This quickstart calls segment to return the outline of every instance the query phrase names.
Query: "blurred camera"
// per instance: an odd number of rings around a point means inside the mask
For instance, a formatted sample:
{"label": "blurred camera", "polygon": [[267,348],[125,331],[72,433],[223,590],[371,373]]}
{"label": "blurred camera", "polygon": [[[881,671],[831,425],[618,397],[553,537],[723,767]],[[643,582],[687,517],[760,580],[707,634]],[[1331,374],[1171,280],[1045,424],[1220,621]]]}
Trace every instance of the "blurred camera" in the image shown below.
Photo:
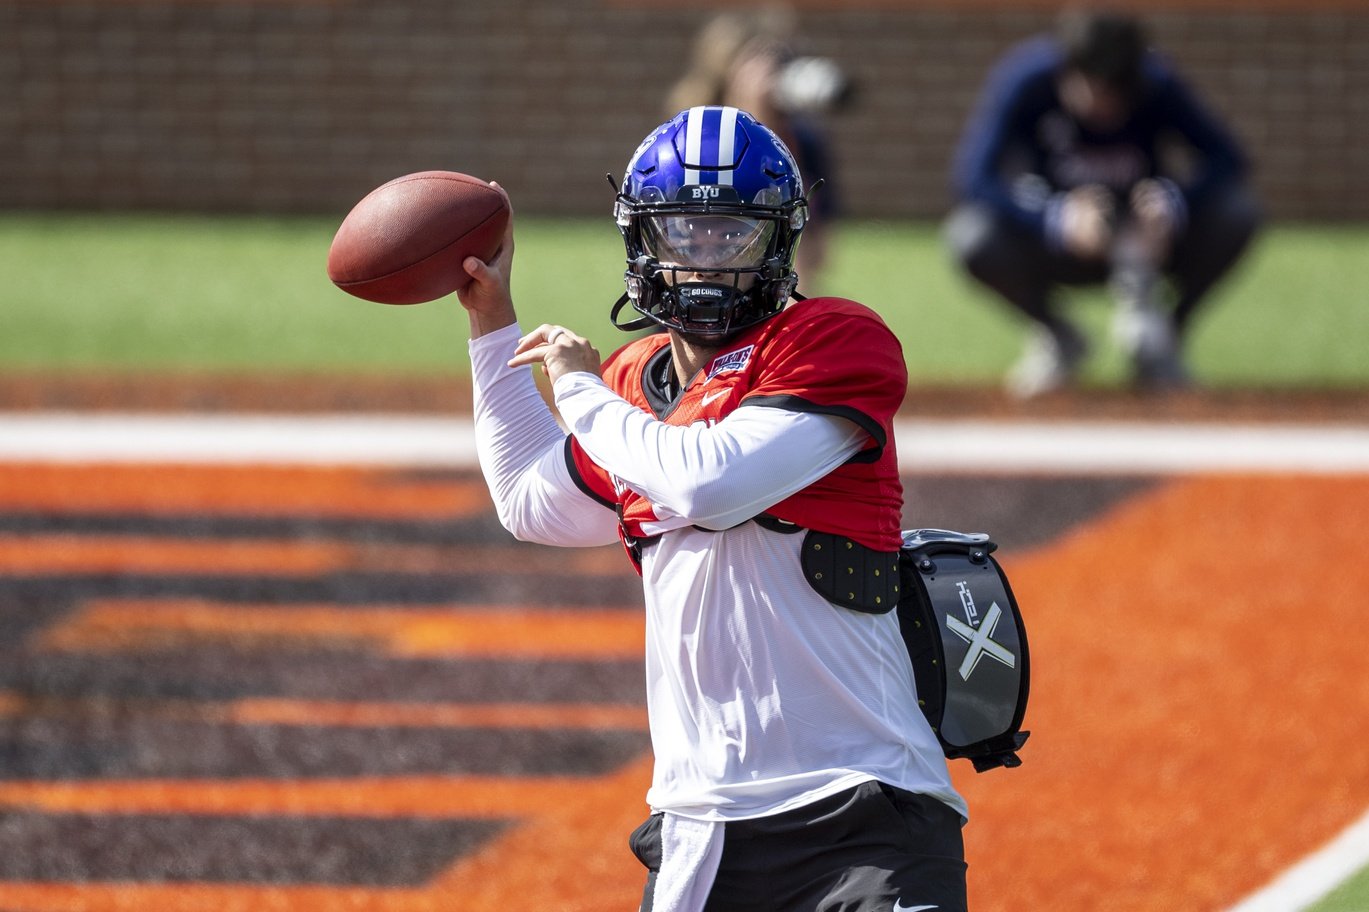
{"label": "blurred camera", "polygon": [[854,93],[854,85],[835,61],[828,58],[808,56],[795,58],[787,62],[780,71],[774,93],[776,104],[784,110],[802,113],[818,113],[837,110],[849,104]]}

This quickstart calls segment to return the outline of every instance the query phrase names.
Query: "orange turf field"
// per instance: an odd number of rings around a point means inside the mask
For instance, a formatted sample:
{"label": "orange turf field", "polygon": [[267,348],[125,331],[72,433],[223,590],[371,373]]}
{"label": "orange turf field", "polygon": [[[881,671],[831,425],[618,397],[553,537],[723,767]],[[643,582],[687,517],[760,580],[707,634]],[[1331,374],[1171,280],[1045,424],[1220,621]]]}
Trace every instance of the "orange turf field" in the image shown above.
{"label": "orange turf field", "polygon": [[[565,553],[511,543],[494,525],[479,475],[369,470],[0,464],[0,909],[10,912],[373,910],[635,909],[642,878],[625,836],[642,817],[650,762],[636,670],[642,630],[633,576],[615,548]],[[1019,910],[1222,910],[1340,831],[1369,808],[1369,685],[1361,633],[1369,566],[1359,555],[1369,493],[1367,477],[1201,476],[1158,481],[1032,546],[999,552],[1030,624],[1033,682],[1023,767],[978,775],[958,761],[957,780],[970,801],[971,906],[979,912]]]}

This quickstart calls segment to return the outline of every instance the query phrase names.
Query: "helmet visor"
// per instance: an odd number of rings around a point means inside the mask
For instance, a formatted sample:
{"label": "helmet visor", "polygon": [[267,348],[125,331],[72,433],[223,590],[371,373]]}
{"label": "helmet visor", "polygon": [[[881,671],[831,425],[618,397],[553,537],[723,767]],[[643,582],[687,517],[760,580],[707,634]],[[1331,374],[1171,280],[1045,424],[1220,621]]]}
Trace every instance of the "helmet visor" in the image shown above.
{"label": "helmet visor", "polygon": [[644,218],[642,235],[646,253],[663,265],[696,268],[704,270],[758,269],[767,259],[777,227],[773,220],[719,215],[686,214],[650,216]]}

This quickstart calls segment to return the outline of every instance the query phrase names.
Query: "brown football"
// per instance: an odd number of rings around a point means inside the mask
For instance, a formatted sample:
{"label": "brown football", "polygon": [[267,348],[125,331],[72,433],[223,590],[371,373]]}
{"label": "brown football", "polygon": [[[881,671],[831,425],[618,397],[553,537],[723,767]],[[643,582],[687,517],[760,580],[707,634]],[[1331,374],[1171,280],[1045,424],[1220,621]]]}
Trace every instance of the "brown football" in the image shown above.
{"label": "brown football", "polygon": [[331,244],[327,265],[328,276],[340,289],[366,300],[388,304],[416,304],[434,300],[464,288],[470,279],[462,264],[470,255],[488,261],[498,252],[510,215],[509,201],[503,190],[470,175],[447,171],[424,171],[396,178],[370,192],[346,215]]}

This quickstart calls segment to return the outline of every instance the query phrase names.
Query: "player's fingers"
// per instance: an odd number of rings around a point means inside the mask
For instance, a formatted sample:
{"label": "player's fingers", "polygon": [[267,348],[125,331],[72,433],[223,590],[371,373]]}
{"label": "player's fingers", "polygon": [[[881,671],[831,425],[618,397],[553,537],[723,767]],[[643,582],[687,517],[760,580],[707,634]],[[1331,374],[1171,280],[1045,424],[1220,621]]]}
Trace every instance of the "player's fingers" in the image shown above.
{"label": "player's fingers", "polygon": [[515,348],[515,353],[520,354],[526,351],[543,348],[554,342],[557,338],[569,332],[563,327],[552,324],[542,324],[519,339]]}
{"label": "player's fingers", "polygon": [[505,230],[498,249],[491,259],[506,275],[511,271],[511,264],[515,250],[514,221],[511,214],[506,225]]}
{"label": "player's fingers", "polygon": [[590,344],[588,339],[565,327],[553,325],[548,331],[546,337],[546,344],[563,350],[570,348],[589,346]]}
{"label": "player's fingers", "polygon": [[546,339],[547,333],[553,328],[552,324],[543,323],[521,336],[518,341],[518,345],[520,348],[529,343],[534,344],[542,344]]}
{"label": "player's fingers", "polygon": [[[511,270],[511,263],[514,251],[513,221],[510,215],[499,247],[486,262],[474,256],[468,257],[462,262],[462,267],[475,283],[484,286],[507,285]],[[499,189],[508,201],[507,194],[492,181],[491,185]]]}
{"label": "player's fingers", "polygon": [[514,354],[507,363],[509,367],[519,367],[544,362],[550,348],[546,342],[546,331],[549,327],[546,323],[532,332],[520,338],[515,348]]}
{"label": "player's fingers", "polygon": [[490,282],[490,268],[485,262],[474,256],[469,256],[463,262],[463,267],[467,273],[475,282],[484,284]]}
{"label": "player's fingers", "polygon": [[510,221],[512,221],[513,209],[511,198],[505,189],[496,181],[491,181],[490,185],[499,191],[504,198],[505,202],[510,214]]}
{"label": "player's fingers", "polygon": [[512,249],[513,236],[514,210],[511,198],[505,189],[496,181],[490,181],[490,186],[499,191],[504,200],[509,215],[506,226],[502,243],[502,247]]}
{"label": "player's fingers", "polygon": [[546,350],[545,346],[539,345],[524,351],[516,353],[506,364],[510,367],[519,367],[541,362],[545,359]]}

